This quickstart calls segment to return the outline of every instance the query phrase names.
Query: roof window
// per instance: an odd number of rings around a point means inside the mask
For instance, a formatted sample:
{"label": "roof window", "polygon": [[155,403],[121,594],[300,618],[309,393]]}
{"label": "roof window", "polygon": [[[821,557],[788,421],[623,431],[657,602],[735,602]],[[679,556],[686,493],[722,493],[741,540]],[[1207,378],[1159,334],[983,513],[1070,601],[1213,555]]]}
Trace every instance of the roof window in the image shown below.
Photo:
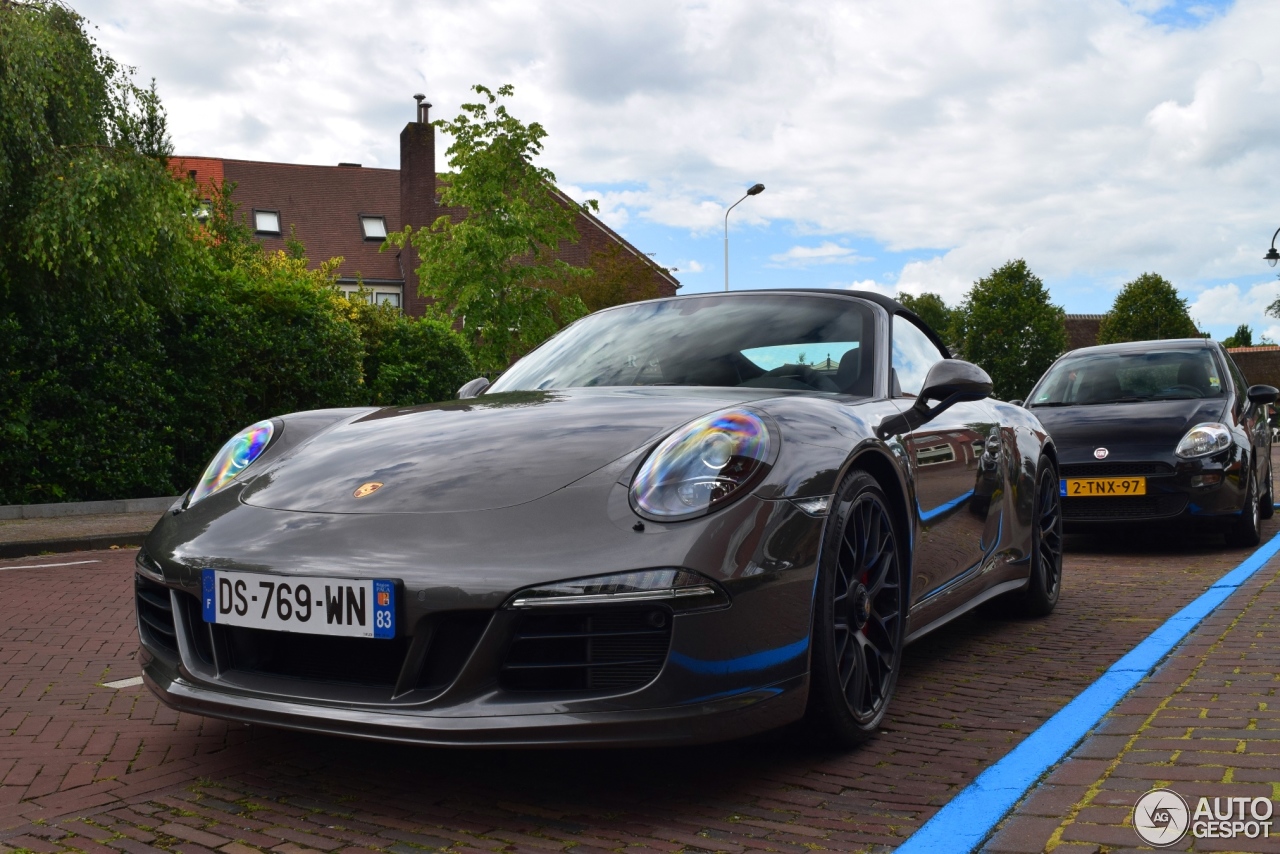
{"label": "roof window", "polygon": [[369,240],[384,241],[387,236],[387,231],[385,217],[373,215],[361,215],[360,218],[364,239]]}
{"label": "roof window", "polygon": [[281,233],[279,212],[272,210],[264,210],[254,209],[253,213],[255,232],[261,235],[280,235]]}

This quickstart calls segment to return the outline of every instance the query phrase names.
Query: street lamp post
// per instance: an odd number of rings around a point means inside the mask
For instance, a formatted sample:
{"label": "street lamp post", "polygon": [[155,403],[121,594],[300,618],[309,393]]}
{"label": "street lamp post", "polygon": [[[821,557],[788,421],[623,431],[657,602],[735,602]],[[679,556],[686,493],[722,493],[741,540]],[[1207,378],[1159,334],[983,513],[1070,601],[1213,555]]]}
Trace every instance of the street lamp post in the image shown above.
{"label": "street lamp post", "polygon": [[1280,260],[1280,252],[1277,251],[1275,244],[1277,236],[1280,236],[1280,228],[1276,232],[1273,236],[1271,243],[1271,247],[1264,258],[1271,267],[1275,267]]}
{"label": "street lamp post", "polygon": [[765,190],[765,186],[761,183],[757,183],[747,190],[745,195],[727,209],[725,214],[724,235],[724,259],[725,281],[725,291],[728,292],[729,288],[729,252],[728,245],[729,241],[728,232],[728,217],[733,208],[750,196],[754,196],[759,194]]}

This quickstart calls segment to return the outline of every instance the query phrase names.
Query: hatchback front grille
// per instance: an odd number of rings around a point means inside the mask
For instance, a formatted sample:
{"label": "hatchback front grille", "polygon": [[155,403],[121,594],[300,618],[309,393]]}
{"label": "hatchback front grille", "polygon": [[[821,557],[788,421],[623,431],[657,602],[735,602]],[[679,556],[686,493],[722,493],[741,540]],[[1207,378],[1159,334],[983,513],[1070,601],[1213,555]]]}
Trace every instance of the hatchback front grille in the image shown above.
{"label": "hatchback front grille", "polygon": [[178,654],[177,636],[170,591],[167,587],[149,580],[139,575],[135,575],[135,599],[140,634],[145,642],[176,655]]}
{"label": "hatchback front grille", "polygon": [[671,615],[662,608],[619,608],[615,607],[569,613],[521,613],[500,674],[500,685],[509,691],[618,691],[638,688],[653,680],[665,664],[671,638]]}
{"label": "hatchback front grille", "polygon": [[1110,463],[1090,463],[1061,465],[1060,476],[1073,478],[1127,476],[1155,476],[1173,474],[1172,466],[1159,462],[1114,462]]}
{"label": "hatchback front grille", "polygon": [[1189,500],[1186,495],[1176,494],[1124,497],[1084,497],[1063,499],[1063,518],[1068,521],[1095,521],[1128,520],[1147,518],[1153,519],[1174,516],[1184,511]]}

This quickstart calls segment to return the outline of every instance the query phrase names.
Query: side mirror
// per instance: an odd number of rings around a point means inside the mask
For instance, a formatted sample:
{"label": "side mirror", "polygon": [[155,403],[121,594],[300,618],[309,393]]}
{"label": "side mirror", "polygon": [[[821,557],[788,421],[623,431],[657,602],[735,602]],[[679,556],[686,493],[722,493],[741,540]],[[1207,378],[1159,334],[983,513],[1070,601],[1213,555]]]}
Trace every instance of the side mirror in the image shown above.
{"label": "side mirror", "polygon": [[962,360],[948,359],[935,363],[926,376],[920,396],[921,399],[949,401],[948,406],[956,402],[981,400],[990,396],[993,386],[992,380],[987,373],[974,364]]}
{"label": "side mirror", "polygon": [[489,387],[490,382],[487,378],[481,377],[472,380],[463,385],[458,391],[457,395],[458,399],[468,399],[476,397]]}
{"label": "side mirror", "polygon": [[1025,401],[1021,399],[1015,399],[1007,402],[1013,406],[1017,406],[1022,407]]}
{"label": "side mirror", "polygon": [[[936,362],[926,376],[920,393],[911,409],[883,421],[876,430],[882,441],[892,435],[910,431],[928,422],[958,402],[982,400],[990,396],[993,385],[989,375],[976,365],[961,360],[949,359]],[[928,407],[928,400],[941,400],[935,407]]]}
{"label": "side mirror", "polygon": [[1280,395],[1280,390],[1268,385],[1253,385],[1248,388],[1246,395],[1250,403],[1255,404],[1270,404],[1275,402]]}

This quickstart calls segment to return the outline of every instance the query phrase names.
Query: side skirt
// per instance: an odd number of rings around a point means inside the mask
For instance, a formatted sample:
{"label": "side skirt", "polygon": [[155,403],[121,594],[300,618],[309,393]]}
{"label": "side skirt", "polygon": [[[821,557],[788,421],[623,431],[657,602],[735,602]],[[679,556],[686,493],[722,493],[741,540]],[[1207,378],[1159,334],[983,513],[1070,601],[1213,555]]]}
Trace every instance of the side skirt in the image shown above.
{"label": "side skirt", "polygon": [[985,602],[1002,595],[1026,588],[1030,580],[1029,576],[1000,583],[972,598],[967,600],[951,611],[935,619],[928,624],[918,629],[912,629],[906,640],[907,645],[961,616]]}

